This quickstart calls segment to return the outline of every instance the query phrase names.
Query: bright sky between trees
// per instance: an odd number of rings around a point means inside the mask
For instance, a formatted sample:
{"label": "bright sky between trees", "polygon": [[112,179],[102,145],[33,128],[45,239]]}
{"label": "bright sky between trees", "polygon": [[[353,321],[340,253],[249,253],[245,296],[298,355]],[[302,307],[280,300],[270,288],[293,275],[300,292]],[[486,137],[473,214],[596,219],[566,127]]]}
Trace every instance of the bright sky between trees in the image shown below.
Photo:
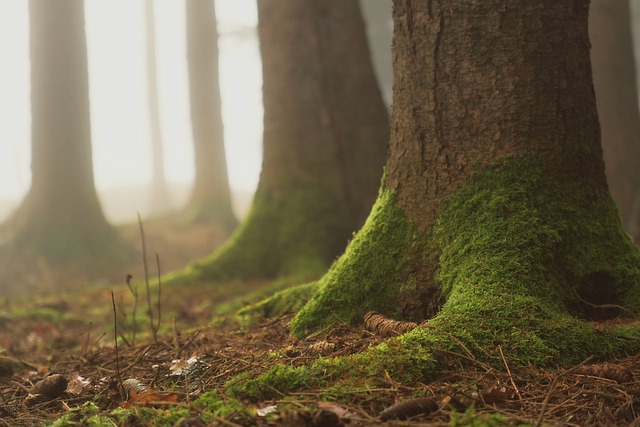
{"label": "bright sky between trees", "polygon": [[[146,65],[144,61],[143,2],[127,0],[88,0],[85,5],[88,46],[92,130],[95,182],[99,189],[147,183],[151,176],[149,132],[146,92]],[[255,0],[216,0],[220,34],[220,73],[227,158],[231,188],[237,191],[252,192],[257,184],[262,157],[262,128],[261,67],[258,42],[255,30],[257,15]],[[0,199],[18,202],[28,189],[30,182],[30,130],[28,20],[28,0],[0,0],[0,53],[2,60],[0,71]],[[189,184],[193,176],[193,151],[188,94],[184,1],[156,0],[156,32],[158,81],[167,178],[174,183]]]}

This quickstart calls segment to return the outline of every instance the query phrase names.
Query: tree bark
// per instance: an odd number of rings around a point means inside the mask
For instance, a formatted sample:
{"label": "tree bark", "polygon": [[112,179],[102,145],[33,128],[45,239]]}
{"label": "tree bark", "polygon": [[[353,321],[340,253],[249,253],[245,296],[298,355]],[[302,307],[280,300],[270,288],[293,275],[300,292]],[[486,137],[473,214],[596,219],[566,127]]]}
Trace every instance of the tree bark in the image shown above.
{"label": "tree bark", "polygon": [[191,112],[195,160],[195,178],[191,198],[186,209],[187,214],[193,221],[206,221],[218,224],[225,232],[230,233],[237,225],[237,220],[233,214],[225,154],[218,64],[218,36],[214,3],[213,0],[186,0],[187,40]]}
{"label": "tree bark", "polygon": [[263,60],[264,148],[262,171],[251,211],[232,241],[206,261],[194,266],[196,273],[208,277],[276,277],[281,276],[318,277],[344,248],[351,235],[364,221],[373,203],[382,172],[388,134],[388,117],[373,72],[357,0],[335,0],[322,2],[294,0],[262,1],[258,2],[261,51]]}
{"label": "tree bark", "polygon": [[[622,315],[637,315],[640,307],[640,254],[622,228],[605,179],[589,55],[588,0],[509,2],[494,0],[417,1],[395,0],[394,5],[394,94],[391,141],[384,182],[372,214],[339,260],[316,285],[317,292],[292,321],[293,334],[303,336],[336,321],[359,321],[371,309],[393,318],[420,322],[430,318],[425,327],[368,354],[365,360],[423,374],[424,368],[416,365],[436,356],[425,354],[425,349],[462,342],[465,348],[493,349],[498,343],[508,348],[517,364],[572,363],[591,354],[610,354],[638,345],[620,342],[613,334],[603,334],[577,318],[595,320]],[[388,353],[394,347],[397,359]]]}
{"label": "tree bark", "polygon": [[3,250],[12,250],[14,254],[24,253],[43,257],[52,264],[76,266],[86,273],[96,268],[105,269],[123,262],[128,254],[116,233],[105,220],[96,195],[92,165],[88,76],[83,1],[63,0],[52,2],[45,0],[30,0],[31,111],[32,115],[32,180],[30,190],[15,214],[4,227],[5,244]]}
{"label": "tree bark", "polygon": [[593,73],[599,117],[602,130],[602,143],[607,176],[610,190],[619,210],[626,231],[640,244],[640,114],[638,110],[638,100],[635,65],[632,39],[629,2],[624,0],[592,0],[589,27],[592,50]]}

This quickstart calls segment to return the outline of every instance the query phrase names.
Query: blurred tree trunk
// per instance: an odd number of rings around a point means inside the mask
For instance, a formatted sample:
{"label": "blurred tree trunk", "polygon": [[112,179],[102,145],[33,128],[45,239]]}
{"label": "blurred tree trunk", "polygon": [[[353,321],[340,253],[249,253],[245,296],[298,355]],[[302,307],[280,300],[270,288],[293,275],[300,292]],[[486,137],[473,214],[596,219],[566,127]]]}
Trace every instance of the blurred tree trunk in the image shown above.
{"label": "blurred tree trunk", "polygon": [[188,62],[191,111],[195,158],[195,179],[191,197],[185,212],[191,220],[214,223],[222,227],[225,232],[230,233],[237,225],[237,220],[233,214],[225,154],[218,63],[218,37],[214,0],[185,0],[186,6]]}
{"label": "blurred tree trunk", "polygon": [[152,216],[162,216],[171,212],[173,208],[165,174],[164,161],[164,153],[160,117],[159,108],[157,78],[156,44],[155,39],[155,15],[154,0],[144,0],[146,54],[147,76],[147,89],[150,126],[150,141],[152,160],[152,177],[150,189],[149,211]]}
{"label": "blurred tree trunk", "polygon": [[30,190],[15,214],[4,227],[4,235],[8,240],[4,249],[44,257],[50,264],[74,266],[88,272],[95,268],[104,269],[124,261],[128,255],[118,235],[105,220],[95,191],[92,163],[87,55],[84,22],[84,3],[79,0],[30,0],[31,111],[32,115],[32,180]]}
{"label": "blurred tree trunk", "polygon": [[592,49],[591,53],[593,68],[594,83],[602,133],[602,144],[608,182],[613,197],[616,202],[626,230],[640,245],[640,117],[630,17],[630,5],[628,0],[592,0],[589,27]]}
{"label": "blurred tree trunk", "polygon": [[358,0],[259,0],[258,4],[260,41],[263,62],[264,140],[263,166],[258,187],[250,213],[231,240],[208,259],[194,265],[193,272],[198,276],[218,279],[231,277],[262,278],[293,276],[300,278],[316,277],[326,269],[365,219],[374,201],[381,177],[389,131],[387,114],[373,71]]}

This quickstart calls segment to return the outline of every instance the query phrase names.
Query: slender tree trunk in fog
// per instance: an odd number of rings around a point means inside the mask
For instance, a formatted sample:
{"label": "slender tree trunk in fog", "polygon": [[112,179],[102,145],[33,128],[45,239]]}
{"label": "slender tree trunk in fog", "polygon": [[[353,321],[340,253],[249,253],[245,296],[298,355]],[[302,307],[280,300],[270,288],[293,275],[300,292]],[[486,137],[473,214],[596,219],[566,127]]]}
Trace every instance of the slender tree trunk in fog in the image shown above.
{"label": "slender tree trunk in fog", "polygon": [[610,190],[616,202],[626,230],[635,238],[636,243],[640,243],[640,114],[638,108],[638,99],[630,15],[630,5],[628,0],[593,0],[591,6],[589,31],[592,44],[592,57],[594,81],[598,110],[602,132],[602,143],[607,176]]}
{"label": "slender tree trunk in fog", "polygon": [[[626,331],[627,342],[614,333],[597,330],[581,319],[597,320],[620,315],[636,316],[640,311],[640,253],[623,230],[606,184],[591,72],[588,32],[588,0],[542,0],[534,2],[491,0],[394,1],[394,91],[391,141],[384,182],[372,214],[339,260],[319,282],[317,292],[292,321],[293,332],[300,337],[337,321],[360,321],[369,309],[400,319],[429,322],[399,340],[393,340],[367,356],[367,363],[394,372],[421,374],[440,353],[431,348],[461,348],[498,361],[497,346],[506,349],[517,364],[575,363],[592,354],[611,356],[622,350],[638,348],[637,332]],[[394,353],[404,362],[395,365]]]}
{"label": "slender tree trunk in fog", "polygon": [[346,245],[352,234],[364,221],[373,203],[380,180],[388,136],[388,117],[373,72],[358,0],[260,0],[258,4],[261,51],[263,60],[264,142],[263,164],[260,180],[251,211],[230,242],[206,260],[193,266],[194,274],[210,278],[295,276],[299,278],[316,276],[325,270]]}
{"label": "slender tree trunk in fog", "polygon": [[164,153],[160,120],[157,79],[156,45],[155,38],[155,15],[154,0],[144,0],[145,10],[146,59],[147,71],[147,89],[150,125],[150,138],[152,162],[152,179],[150,188],[149,209],[151,215],[160,216],[168,214],[172,209],[172,205],[166,178],[164,164]]}
{"label": "slender tree trunk in fog", "polygon": [[67,264],[85,268],[113,266],[114,262],[121,261],[127,255],[122,249],[120,239],[104,218],[95,192],[92,162],[88,77],[83,2],[78,0],[29,0],[30,24],[32,142],[32,180],[30,190],[14,217],[5,226],[6,248],[45,257],[52,264]]}
{"label": "slender tree trunk in fog", "polygon": [[186,209],[187,215],[195,221],[212,222],[222,227],[224,231],[231,232],[238,224],[232,210],[224,143],[218,63],[218,37],[214,0],[185,0],[186,6],[188,63],[192,127],[193,131],[195,159],[195,178],[191,198]]}

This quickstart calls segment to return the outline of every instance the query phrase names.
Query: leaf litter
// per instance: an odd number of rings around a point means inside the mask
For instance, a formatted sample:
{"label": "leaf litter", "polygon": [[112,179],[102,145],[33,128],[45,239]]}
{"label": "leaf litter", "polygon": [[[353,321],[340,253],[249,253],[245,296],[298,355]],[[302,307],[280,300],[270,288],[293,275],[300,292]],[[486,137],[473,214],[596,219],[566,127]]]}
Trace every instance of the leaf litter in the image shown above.
{"label": "leaf litter", "polygon": [[[248,372],[262,373],[278,363],[298,366],[310,363],[318,357],[344,356],[360,352],[383,341],[392,331],[378,329],[370,325],[338,326],[300,341],[290,336],[287,316],[269,320],[249,330],[241,330],[230,315],[220,316],[214,326],[182,325],[160,334],[156,343],[139,339],[136,345],[120,345],[117,363],[112,342],[95,326],[81,325],[82,312],[61,320],[12,318],[0,330],[1,357],[9,357],[11,369],[3,371],[0,380],[0,425],[22,426],[41,425],[56,420],[76,408],[92,402],[106,418],[117,408],[137,406],[167,407],[178,406],[189,409],[192,414],[174,425],[340,426],[348,424],[357,425],[416,426],[420,425],[449,426],[456,414],[473,413],[474,417],[502,416],[503,425],[614,426],[638,425],[640,418],[640,354],[605,363],[585,363],[577,367],[554,370],[530,368],[506,372],[491,368],[482,363],[460,365],[455,358],[436,375],[436,380],[427,384],[402,385],[392,380],[382,381],[374,388],[346,392],[333,400],[323,389],[304,390],[264,402],[245,402],[252,415],[232,413],[204,422],[201,411],[190,403],[208,391],[224,392],[225,384],[240,374]],[[118,363],[121,376],[128,379],[119,385],[115,378]],[[377,324],[398,325],[378,317]],[[501,353],[506,363],[510,355]]]}

